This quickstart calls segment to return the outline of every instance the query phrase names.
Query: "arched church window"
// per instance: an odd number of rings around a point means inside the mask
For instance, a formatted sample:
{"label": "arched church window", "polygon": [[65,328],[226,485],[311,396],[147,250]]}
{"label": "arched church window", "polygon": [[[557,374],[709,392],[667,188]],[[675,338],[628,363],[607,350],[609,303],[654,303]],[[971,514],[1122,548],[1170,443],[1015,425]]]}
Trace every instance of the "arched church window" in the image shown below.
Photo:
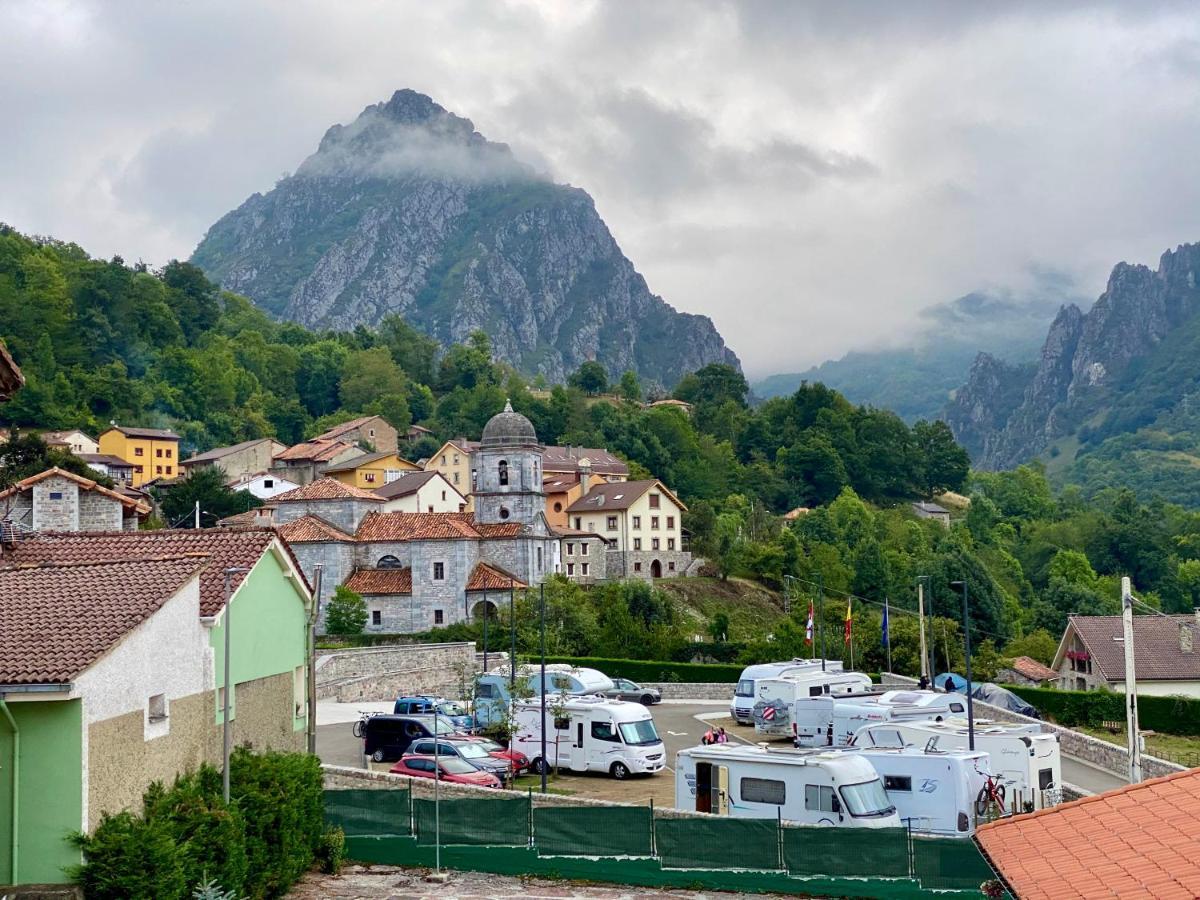
{"label": "arched church window", "polygon": [[509,519],[510,513],[507,507],[500,507],[499,512],[499,517],[503,520]]}
{"label": "arched church window", "polygon": [[393,555],[385,555],[378,560],[377,564],[377,568],[382,569],[396,569],[403,568],[401,561]]}
{"label": "arched church window", "polygon": [[499,484],[506,487],[509,483],[508,463],[507,460],[500,460],[498,464],[498,472]]}

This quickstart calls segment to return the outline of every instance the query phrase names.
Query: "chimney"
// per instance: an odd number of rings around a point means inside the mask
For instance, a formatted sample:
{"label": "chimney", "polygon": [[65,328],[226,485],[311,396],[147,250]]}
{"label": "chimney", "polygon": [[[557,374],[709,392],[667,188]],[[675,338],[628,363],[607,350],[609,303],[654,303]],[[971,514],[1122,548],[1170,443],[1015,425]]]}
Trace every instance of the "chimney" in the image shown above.
{"label": "chimney", "polygon": [[591,470],[590,460],[584,458],[579,461],[578,466],[579,477],[581,489],[581,497],[587,496],[590,488]]}
{"label": "chimney", "polygon": [[1190,655],[1193,651],[1193,633],[1191,623],[1181,623],[1179,627],[1179,634],[1180,652]]}
{"label": "chimney", "polygon": [[1194,607],[1194,614],[1195,620],[1197,627],[1200,627],[1200,607]]}

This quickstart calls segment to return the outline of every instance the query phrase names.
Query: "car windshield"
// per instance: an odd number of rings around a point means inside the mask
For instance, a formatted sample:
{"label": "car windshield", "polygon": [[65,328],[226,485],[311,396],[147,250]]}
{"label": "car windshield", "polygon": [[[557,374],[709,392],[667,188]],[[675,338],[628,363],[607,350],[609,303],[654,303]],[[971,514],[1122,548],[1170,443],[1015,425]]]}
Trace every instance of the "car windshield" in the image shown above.
{"label": "car windshield", "polygon": [[493,741],[487,740],[478,740],[474,743],[482,747],[490,753],[500,751],[504,749],[501,745]]}
{"label": "car windshield", "polygon": [[478,744],[471,742],[464,742],[456,745],[461,756],[467,759],[474,759],[489,758],[488,751]]}
{"label": "car windshield", "polygon": [[479,771],[469,763],[455,757],[446,757],[439,761],[443,772],[450,774],[468,774]]}
{"label": "car windshield", "polygon": [[737,684],[735,691],[735,695],[739,697],[754,697],[754,681],[751,679],[742,679]]}
{"label": "car windshield", "polygon": [[435,731],[436,724],[436,734],[441,735],[447,735],[456,733],[459,729],[451,720],[442,715],[427,719],[427,726],[430,731]]}
{"label": "car windshield", "polygon": [[646,719],[642,721],[622,723],[619,727],[620,733],[624,742],[629,745],[647,745],[661,742],[652,719]]}
{"label": "car windshield", "polygon": [[439,704],[438,711],[442,714],[448,716],[463,716],[467,715],[465,707],[461,704],[455,701],[449,701]]}
{"label": "car windshield", "polygon": [[840,787],[844,804],[851,815],[855,817],[887,816],[895,812],[895,806],[889,801],[880,778],[867,782]]}

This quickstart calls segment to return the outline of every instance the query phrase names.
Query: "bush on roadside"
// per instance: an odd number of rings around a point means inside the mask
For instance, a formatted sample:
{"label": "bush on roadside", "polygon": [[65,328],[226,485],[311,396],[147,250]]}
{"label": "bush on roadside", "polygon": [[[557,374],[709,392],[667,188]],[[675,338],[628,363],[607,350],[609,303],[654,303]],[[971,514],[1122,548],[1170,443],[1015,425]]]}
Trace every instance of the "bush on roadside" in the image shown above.
{"label": "bush on roadside", "polygon": [[82,888],[85,897],[96,900],[150,900],[184,898],[188,891],[182,862],[168,822],[157,818],[145,819],[126,810],[112,815],[106,813],[92,835],[75,834],[70,839],[82,851],[85,862],[69,872],[73,882]]}
{"label": "bush on roadside", "polygon": [[[1123,724],[1125,720],[1124,693],[1100,690],[1086,691],[1074,691],[1007,685],[1009,689],[1060,725],[1067,727],[1078,726],[1101,727],[1104,722],[1115,721]],[[1200,700],[1181,697],[1138,695],[1139,724],[1142,729],[1170,734],[1189,735],[1200,735]]]}
{"label": "bush on roadside", "polygon": [[329,826],[324,832],[317,854],[317,860],[323,873],[336,875],[340,873],[346,859],[345,834],[342,828],[337,826]]}

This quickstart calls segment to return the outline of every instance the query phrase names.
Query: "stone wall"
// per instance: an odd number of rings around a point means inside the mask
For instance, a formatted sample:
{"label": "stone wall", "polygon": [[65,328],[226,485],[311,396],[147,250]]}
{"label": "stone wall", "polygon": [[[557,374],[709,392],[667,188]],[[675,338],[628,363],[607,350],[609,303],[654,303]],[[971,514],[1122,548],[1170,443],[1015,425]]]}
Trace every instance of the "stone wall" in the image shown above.
{"label": "stone wall", "polygon": [[[666,578],[683,576],[693,560],[689,551],[671,551],[664,549],[658,551],[652,550],[631,551],[611,550],[607,551],[606,569],[611,578],[633,578],[650,579],[652,575],[652,564],[656,559],[661,565],[662,577]],[[675,566],[674,570],[670,569],[671,563]]]}
{"label": "stone wall", "polygon": [[729,683],[640,682],[646,687],[658,688],[663,699],[720,700],[731,701],[734,695],[735,684]]}
{"label": "stone wall", "polygon": [[33,527],[40,531],[76,531],[79,527],[79,488],[76,483],[65,478],[54,476],[32,485]]}
{"label": "stone wall", "polygon": [[418,694],[429,693],[459,695],[463,688],[463,681],[478,669],[475,644],[470,642],[413,645],[332,651],[317,660],[317,695],[319,699],[335,699],[341,702],[389,699],[401,694]]}
{"label": "stone wall", "polygon": [[92,491],[77,490],[79,508],[78,527],[80,531],[120,531],[123,527],[123,505],[115,499]]}

